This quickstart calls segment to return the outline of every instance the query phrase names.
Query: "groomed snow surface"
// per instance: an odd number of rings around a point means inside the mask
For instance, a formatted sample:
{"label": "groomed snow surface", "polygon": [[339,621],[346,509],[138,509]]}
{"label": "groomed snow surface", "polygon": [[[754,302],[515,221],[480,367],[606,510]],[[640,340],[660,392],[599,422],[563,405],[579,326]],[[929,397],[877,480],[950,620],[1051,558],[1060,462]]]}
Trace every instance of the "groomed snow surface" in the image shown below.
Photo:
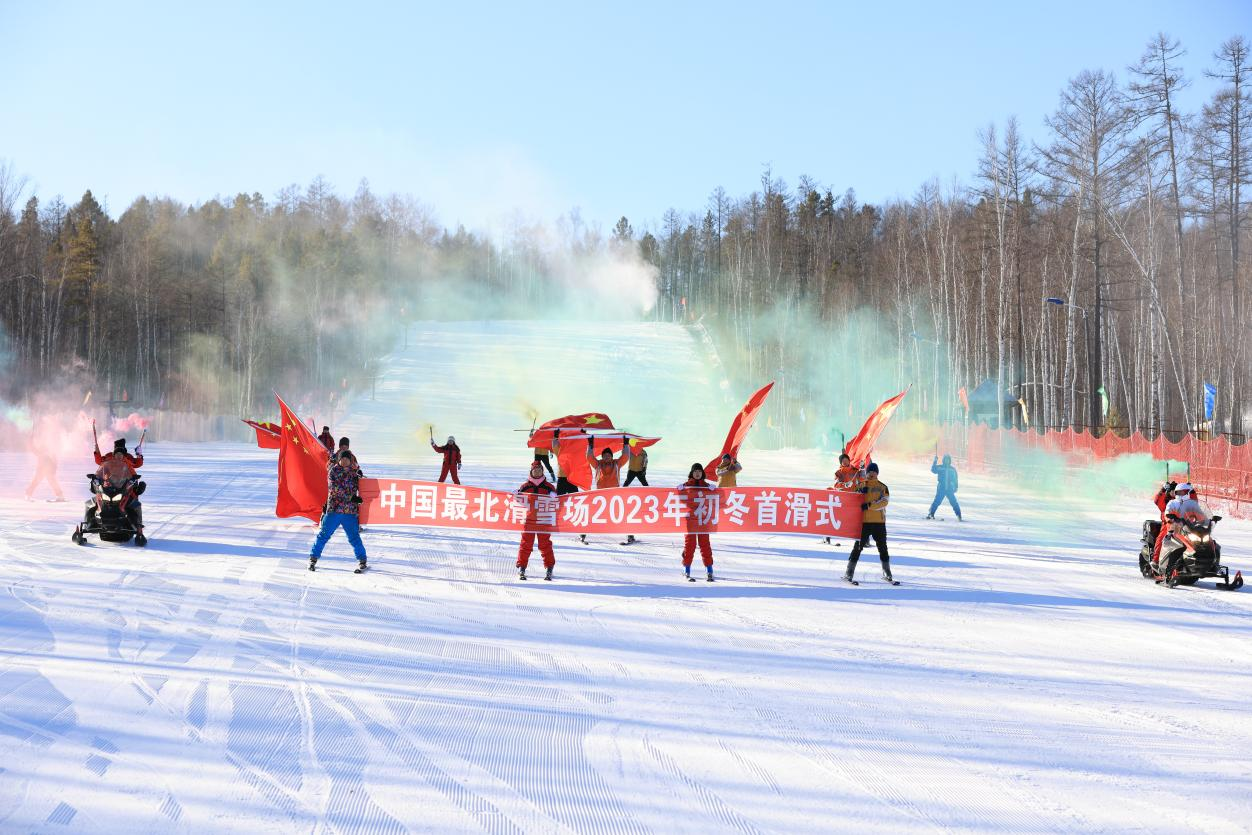
{"label": "groomed snow surface", "polygon": [[[1134,561],[1140,524],[1153,510],[1147,498],[1111,497],[1106,508],[1061,496],[1050,506],[1013,483],[961,474],[965,522],[924,520],[934,481],[922,462],[883,458],[896,589],[881,582],[873,552],[861,559],[858,588],[840,582],[848,550],[804,537],[716,535],[717,583],[681,579],[677,538],[621,547],[615,538],[558,537],[556,581],[545,583],[536,553],[529,582],[516,580],[514,536],[376,527],[365,533],[372,569],[358,577],[346,541],[337,534],[315,574],[305,570],[312,526],[272,516],[276,454],[241,445],[150,445],[147,451],[149,548],[69,542],[89,465],[62,461],[61,480],[76,502],[26,504],[20,497],[24,457],[0,458],[11,478],[0,511],[0,832],[566,832],[1247,831],[1252,824],[1252,595],[1200,586],[1167,591],[1139,578]],[[443,324],[416,327],[377,388],[342,424],[368,475],[433,477],[439,460],[427,447],[425,421],[459,436],[468,482],[504,487],[521,483],[527,462],[520,409],[529,401],[548,415],[603,409],[631,430],[666,435],[652,457],[651,482],[667,486],[716,448],[739,404],[712,384],[698,349],[681,329],[664,325]],[[743,483],[827,485],[833,462],[814,453],[745,451]],[[1252,523],[1228,520],[1217,526],[1229,565],[1252,569]]]}

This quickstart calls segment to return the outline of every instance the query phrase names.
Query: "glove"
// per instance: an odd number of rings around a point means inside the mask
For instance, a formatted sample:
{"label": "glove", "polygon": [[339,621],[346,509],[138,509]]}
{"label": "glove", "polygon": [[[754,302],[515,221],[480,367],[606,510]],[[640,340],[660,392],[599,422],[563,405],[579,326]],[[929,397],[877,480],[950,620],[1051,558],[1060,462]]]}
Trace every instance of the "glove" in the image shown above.
{"label": "glove", "polygon": [[868,510],[870,506],[868,502],[863,502],[861,505],[861,509],[862,511],[866,511]]}

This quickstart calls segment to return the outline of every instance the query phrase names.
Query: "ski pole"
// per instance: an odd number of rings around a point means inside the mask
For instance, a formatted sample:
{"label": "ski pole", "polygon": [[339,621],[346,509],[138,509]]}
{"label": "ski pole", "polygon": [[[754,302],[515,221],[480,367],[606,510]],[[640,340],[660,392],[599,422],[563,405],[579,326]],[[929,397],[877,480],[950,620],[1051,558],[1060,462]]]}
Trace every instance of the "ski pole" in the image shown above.
{"label": "ski pole", "polygon": [[96,452],[99,453],[99,448],[98,437],[96,427],[96,422],[94,418],[92,419],[93,439],[94,443]]}
{"label": "ski pole", "polygon": [[135,448],[138,454],[142,455],[142,448],[144,441],[146,437],[146,428],[144,428],[141,433],[141,437]]}

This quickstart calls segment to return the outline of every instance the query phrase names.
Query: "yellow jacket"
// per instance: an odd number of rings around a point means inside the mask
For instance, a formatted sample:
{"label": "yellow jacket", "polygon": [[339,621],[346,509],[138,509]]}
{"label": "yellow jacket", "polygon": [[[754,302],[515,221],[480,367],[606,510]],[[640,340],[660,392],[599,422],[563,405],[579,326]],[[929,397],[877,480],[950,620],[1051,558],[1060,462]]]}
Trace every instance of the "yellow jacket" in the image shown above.
{"label": "yellow jacket", "polygon": [[724,488],[737,487],[737,473],[742,470],[742,466],[735,460],[728,464],[720,464],[716,469],[716,473],[718,477],[718,488]]}
{"label": "yellow jacket", "polygon": [[868,503],[869,507],[862,512],[862,523],[886,523],[885,510],[889,502],[889,490],[886,484],[878,480],[875,474],[869,473],[860,488],[863,503]]}

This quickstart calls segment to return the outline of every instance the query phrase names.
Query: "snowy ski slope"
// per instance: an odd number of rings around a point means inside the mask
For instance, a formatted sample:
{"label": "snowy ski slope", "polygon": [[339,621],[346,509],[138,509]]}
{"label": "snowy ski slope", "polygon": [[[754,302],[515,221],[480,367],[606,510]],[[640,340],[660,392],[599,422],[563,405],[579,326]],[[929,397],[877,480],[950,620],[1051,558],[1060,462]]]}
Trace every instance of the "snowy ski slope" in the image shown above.
{"label": "snowy ski slope", "polygon": [[[898,589],[877,581],[876,559],[862,559],[858,589],[837,582],[848,550],[797,537],[714,537],[719,582],[682,582],[676,538],[621,548],[614,540],[557,540],[557,581],[516,581],[512,537],[376,528],[365,533],[373,570],[356,577],[345,541],[334,539],[316,574],[304,570],[312,526],[273,518],[274,453],[237,445],[151,445],[147,452],[149,548],[69,542],[79,505],[25,504],[14,480],[0,505],[0,832],[576,832],[1247,831],[1252,820],[1252,737],[1247,714],[1252,686],[1252,595],[1199,588],[1164,591],[1137,577],[1133,556],[1148,497],[1095,509],[1063,496],[1048,507],[1007,483],[961,475],[967,523],[923,521],[934,479],[919,462],[883,459],[883,479],[891,486],[890,531]],[[465,447],[465,481],[509,487],[525,476],[525,405],[549,415],[603,409],[631,430],[664,434],[649,471],[654,484],[676,483],[691,461],[710,457],[737,407],[708,377],[697,346],[675,326],[494,322],[417,326],[377,388],[335,432],[350,434],[367,473],[433,477],[439,462],[426,443],[428,421]],[[832,462],[802,451],[744,453],[744,484],[827,484]],[[1252,523],[1227,521],[1217,527],[1231,565],[1252,568]],[[61,481],[80,495],[86,463],[62,463]],[[2,456],[6,472],[25,472],[22,457]]]}

